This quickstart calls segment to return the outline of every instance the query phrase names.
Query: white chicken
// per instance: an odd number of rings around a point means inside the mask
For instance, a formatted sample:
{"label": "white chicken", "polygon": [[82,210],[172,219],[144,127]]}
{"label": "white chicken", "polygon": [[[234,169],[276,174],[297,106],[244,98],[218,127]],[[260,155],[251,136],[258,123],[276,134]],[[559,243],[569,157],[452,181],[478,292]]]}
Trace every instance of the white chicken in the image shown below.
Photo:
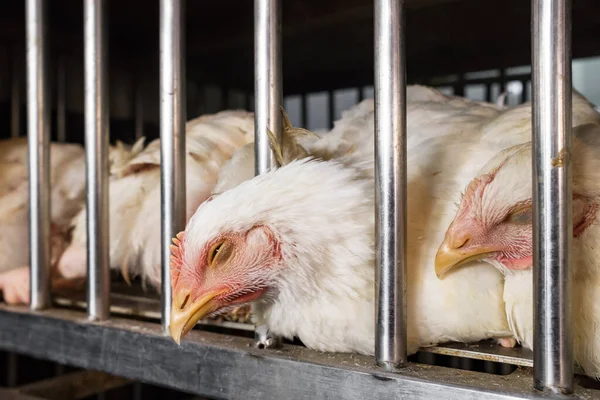
{"label": "white chicken", "polygon": [[[110,260],[111,268],[120,268],[127,281],[130,275],[139,275],[156,289],[160,290],[160,216],[160,140],[157,139],[129,160],[114,166],[111,173],[109,192],[110,224]],[[225,111],[212,115],[205,115],[188,122],[186,126],[186,189],[187,219],[191,216],[200,203],[208,198],[216,182],[220,168],[236,150],[253,139],[253,114],[243,111]],[[62,276],[69,279],[86,276],[86,222],[84,209],[74,219],[73,241],[60,260],[58,268]]]}
{"label": "white chicken", "polygon": [[[532,190],[531,167],[532,154],[531,141],[502,151],[488,162],[470,184],[461,202],[455,219],[449,227],[436,259],[436,270],[440,276],[471,259],[481,259],[488,262],[506,275],[504,297],[509,324],[517,341],[527,348],[533,348],[533,331],[532,238]],[[600,264],[597,245],[600,234],[597,211],[600,206],[600,182],[595,175],[600,169],[600,124],[584,124],[574,128],[572,153],[573,179],[573,282],[574,352],[575,360],[589,376],[600,379]]]}
{"label": "white chicken", "polygon": [[[29,257],[28,164],[27,137],[0,141],[0,223],[0,291],[7,302],[28,302],[29,294]],[[69,223],[72,218],[82,207],[85,187],[85,167],[84,152],[81,146],[72,144],[50,143],[51,211],[51,269],[53,273],[58,258],[69,241]],[[57,285],[60,280],[53,279]]]}
{"label": "white chicken", "polygon": [[[177,343],[203,316],[212,316],[243,304],[253,304],[256,325],[267,325],[272,333],[289,339],[296,336],[308,347],[320,350],[374,354],[374,267],[373,101],[366,100],[344,114],[331,131],[321,139],[302,142],[310,158],[296,161],[240,184],[234,170],[221,177],[219,184],[224,190],[200,206],[184,231],[178,235],[172,248],[172,268],[173,308],[170,333]],[[445,341],[476,341],[488,337],[504,338],[510,335],[504,309],[502,275],[480,263],[443,281],[438,280],[432,268],[438,244],[454,214],[454,194],[467,183],[473,167],[490,158],[498,149],[498,141],[514,142],[518,137],[499,130],[494,133],[505,137],[497,138],[483,128],[509,112],[494,105],[445,96],[435,90],[418,86],[408,90],[408,322],[409,352]],[[238,159],[248,164],[250,156],[246,154]]]}

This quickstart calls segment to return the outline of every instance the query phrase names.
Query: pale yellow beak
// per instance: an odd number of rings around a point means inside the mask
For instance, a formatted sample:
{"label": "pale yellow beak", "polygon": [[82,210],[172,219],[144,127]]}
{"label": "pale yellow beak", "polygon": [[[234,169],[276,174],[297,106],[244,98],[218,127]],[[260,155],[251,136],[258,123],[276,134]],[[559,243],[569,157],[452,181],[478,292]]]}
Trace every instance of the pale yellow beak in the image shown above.
{"label": "pale yellow beak", "polygon": [[222,291],[211,291],[204,294],[192,303],[188,304],[189,295],[189,291],[181,290],[173,294],[171,318],[170,319],[170,332],[172,337],[177,344],[180,344],[180,340],[195,326],[198,321],[207,315],[216,310],[214,298],[222,293]]}
{"label": "pale yellow beak", "polygon": [[475,260],[479,260],[487,257],[494,252],[494,249],[487,247],[461,248],[456,248],[451,245],[452,241],[449,237],[446,237],[438,250],[435,259],[435,271],[438,278],[441,279],[450,270]]}
{"label": "pale yellow beak", "polygon": [[438,278],[442,279],[443,275],[454,268],[472,261],[483,259],[490,255],[490,251],[486,249],[478,249],[470,252],[468,251],[462,251],[458,249],[451,249],[443,243],[436,254],[435,263],[435,271]]}

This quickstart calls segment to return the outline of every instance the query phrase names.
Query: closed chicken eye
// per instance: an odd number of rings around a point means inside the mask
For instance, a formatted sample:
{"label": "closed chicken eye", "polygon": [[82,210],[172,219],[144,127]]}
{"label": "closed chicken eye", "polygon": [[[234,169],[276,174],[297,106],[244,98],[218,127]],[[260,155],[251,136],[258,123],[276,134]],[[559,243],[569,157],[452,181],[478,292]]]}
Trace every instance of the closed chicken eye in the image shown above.
{"label": "closed chicken eye", "polygon": [[532,222],[532,208],[528,207],[530,208],[520,210],[509,214],[506,220],[508,222],[520,225],[524,225],[529,224]]}
{"label": "closed chicken eye", "polygon": [[215,268],[219,265],[224,265],[234,253],[234,243],[231,241],[226,239],[214,245],[209,253],[208,264],[211,268]]}
{"label": "closed chicken eye", "polygon": [[218,254],[225,242],[223,241],[214,245],[211,249],[209,253],[208,260],[208,265],[211,266],[215,260]]}

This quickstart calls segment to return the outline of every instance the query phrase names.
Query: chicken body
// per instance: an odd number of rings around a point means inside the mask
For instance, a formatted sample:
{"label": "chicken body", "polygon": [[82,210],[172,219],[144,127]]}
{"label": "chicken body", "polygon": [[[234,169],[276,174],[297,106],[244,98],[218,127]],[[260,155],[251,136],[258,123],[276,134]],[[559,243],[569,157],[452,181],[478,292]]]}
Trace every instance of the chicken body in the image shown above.
{"label": "chicken body", "polygon": [[[145,283],[150,283],[155,289],[160,290],[161,245],[160,241],[161,219],[160,172],[160,140],[157,139],[133,156],[113,168],[109,189],[110,239],[110,262],[111,268],[122,270],[126,280],[130,275],[141,275]],[[237,149],[249,142],[253,137],[253,114],[243,111],[224,111],[217,114],[202,116],[186,123],[186,214],[188,220],[200,203],[207,199],[217,181],[218,173],[221,167]],[[64,277],[73,278],[86,276],[86,216],[84,208],[74,219],[73,241],[59,262],[59,270]]]}
{"label": "chicken body", "polygon": [[[6,302],[29,302],[29,232],[28,152],[26,138],[0,140],[0,277],[0,289]],[[85,166],[84,151],[81,146],[72,144],[50,143],[51,213],[51,269],[69,241],[69,222],[83,206],[85,186]]]}
{"label": "chicken body", "polygon": [[[533,348],[533,330],[532,221],[531,142],[505,149],[489,161],[471,183],[470,188],[461,202],[458,213],[449,228],[436,260],[436,267],[440,275],[474,257],[483,259],[505,274],[504,297],[509,325],[517,341],[527,348]],[[574,130],[572,153],[573,179],[573,245],[572,249],[573,287],[574,356],[576,361],[590,377],[600,378],[600,264],[598,254],[598,240],[600,229],[598,210],[600,206],[600,182],[596,176],[600,168],[600,124],[578,125]]]}
{"label": "chicken body", "polygon": [[[296,336],[307,346],[319,350],[374,354],[374,286],[375,272],[374,249],[374,135],[373,101],[367,100],[346,112],[331,132],[304,145],[309,155],[316,158],[297,161],[223,191],[200,206],[186,228],[175,241],[172,260],[173,312],[171,334],[177,342],[202,316],[218,314],[241,304],[253,303],[256,325],[266,324],[274,334],[289,338]],[[438,244],[454,214],[454,194],[466,185],[473,169],[496,153],[500,142],[523,142],[529,133],[524,120],[520,133],[505,132],[500,123],[496,129],[489,128],[500,117],[512,122],[508,111],[493,105],[443,95],[429,88],[411,86],[408,105],[408,320],[409,352],[445,341],[474,341],[491,337],[502,338],[510,334],[504,310],[502,275],[480,263],[441,282],[432,270]],[[228,173],[223,179],[233,182],[234,173]]]}

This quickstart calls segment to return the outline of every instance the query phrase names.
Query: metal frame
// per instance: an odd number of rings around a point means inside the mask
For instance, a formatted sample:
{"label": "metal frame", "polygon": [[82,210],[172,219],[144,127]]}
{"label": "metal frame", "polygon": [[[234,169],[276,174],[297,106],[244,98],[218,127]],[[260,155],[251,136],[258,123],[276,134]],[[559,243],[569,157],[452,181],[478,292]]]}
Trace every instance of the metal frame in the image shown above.
{"label": "metal frame", "polygon": [[390,369],[407,362],[406,254],[407,213],[406,114],[406,70],[404,28],[404,2],[395,0],[375,0],[375,53],[374,57],[375,69],[375,217],[376,225],[376,330],[375,355],[378,364]]}
{"label": "metal frame", "polygon": [[185,77],[184,26],[184,0],[160,0],[160,122],[161,156],[161,225],[162,283],[161,287],[162,297],[162,325],[165,333],[169,333],[171,312],[170,257],[170,246],[175,235],[184,229],[186,213],[185,136],[185,119],[186,115],[185,90],[186,81]]}
{"label": "metal frame", "polygon": [[108,159],[109,137],[107,39],[106,8],[107,0],[84,0],[84,36],[85,134],[87,213],[87,291],[88,317],[92,320],[106,320],[109,316],[110,274],[109,265],[109,230]]}
{"label": "metal frame", "polygon": [[[20,308],[0,306],[0,343],[0,348],[9,348],[33,356],[88,369],[100,370],[115,375],[169,387],[213,398],[242,399],[340,398],[349,400],[371,398],[384,399],[400,398],[423,399],[482,399],[525,399],[548,398],[543,394],[531,390],[531,371],[520,369],[507,377],[446,368],[411,364],[395,373],[387,372],[375,366],[373,358],[352,354],[332,354],[315,352],[299,346],[289,345],[282,349],[254,349],[252,339],[195,330],[189,333],[189,338],[179,346],[175,345],[170,337],[165,337],[159,324],[115,318],[98,324],[86,321],[83,313],[57,309],[34,315]],[[593,399],[594,391],[577,387],[576,396]]]}
{"label": "metal frame", "polygon": [[[208,396],[234,398],[342,397],[349,399],[406,397],[417,398],[506,399],[546,397],[538,389],[590,398],[599,393],[582,387],[574,381],[571,323],[571,284],[569,274],[569,256],[572,219],[570,205],[571,188],[569,159],[571,111],[570,50],[570,0],[532,0],[534,132],[535,161],[534,166],[534,260],[540,262],[536,274],[537,321],[533,372],[520,369],[506,377],[407,363],[406,350],[405,242],[406,232],[406,95],[403,0],[375,0],[375,64],[377,259],[378,269],[376,358],[345,354],[324,354],[288,344],[282,349],[254,350],[252,339],[195,330],[180,348],[164,335],[169,329],[171,304],[169,260],[170,241],[185,225],[185,100],[184,0],[160,0],[160,51],[162,230],[162,297],[160,311],[162,325],[114,318],[107,321],[111,307],[108,268],[108,128],[105,0],[84,0],[85,93],[88,224],[88,295],[83,305],[88,307],[88,320],[81,312],[57,309],[35,312],[0,305],[0,347],[52,360],[98,370]],[[44,0],[27,0],[27,94],[30,180],[31,246],[31,309],[39,310],[50,306],[48,270],[49,252],[49,121]],[[279,107],[282,103],[281,0],[255,0],[255,147],[256,175],[276,166],[266,135],[267,128],[280,136],[282,124]],[[482,347],[479,352],[453,344],[429,349],[430,353],[451,354],[531,366],[531,360],[507,349],[504,355]],[[257,327],[259,341],[268,341],[267,330]],[[137,314],[122,308],[113,304],[113,313]],[[138,104],[136,114],[141,120],[141,110]],[[402,366],[392,373],[385,370]],[[307,110],[303,107],[304,123]],[[139,119],[136,131],[141,131]]]}
{"label": "metal frame", "polygon": [[569,395],[573,390],[573,337],[571,260],[570,253],[573,234],[572,211],[572,176],[570,159],[572,130],[571,41],[571,0],[533,0],[532,14],[533,136],[533,211],[534,319],[534,375],[536,388]]}
{"label": "metal frame", "polygon": [[[282,72],[281,7],[281,0],[254,0],[254,21],[255,27],[254,42],[255,64],[254,78],[255,82],[255,138],[254,142],[255,154],[255,175],[262,174],[277,166],[276,158],[270,146],[267,129],[274,133],[280,142],[282,135],[282,116],[279,108],[283,106]],[[256,334],[257,344],[262,347],[279,346],[280,342],[278,338],[270,337],[268,326],[256,326]]]}
{"label": "metal frame", "polygon": [[26,5],[27,84],[27,119],[29,159],[29,191],[30,199],[29,203],[30,223],[30,301],[32,311],[47,308],[50,304],[50,278],[49,274],[50,252],[50,142],[50,120],[49,97],[47,73],[48,68],[47,19],[45,0],[27,0]]}

